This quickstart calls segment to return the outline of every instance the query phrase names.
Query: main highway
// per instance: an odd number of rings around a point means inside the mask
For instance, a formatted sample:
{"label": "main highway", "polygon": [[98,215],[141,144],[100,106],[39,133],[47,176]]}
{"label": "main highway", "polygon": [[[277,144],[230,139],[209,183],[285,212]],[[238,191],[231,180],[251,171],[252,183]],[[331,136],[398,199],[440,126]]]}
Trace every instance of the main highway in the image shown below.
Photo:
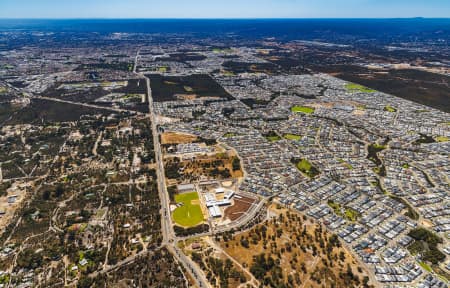
{"label": "main highway", "polygon": [[[179,263],[183,265],[185,269],[190,275],[195,282],[197,286],[202,288],[207,287],[211,287],[203,272],[199,269],[197,265],[185,255],[177,245],[178,242],[173,229],[173,225],[170,210],[170,202],[165,181],[164,163],[159,138],[159,134],[156,116],[154,110],[151,86],[150,83],[150,79],[144,75],[138,74],[146,78],[146,80],[148,97],[149,111],[152,129],[155,159],[157,166],[156,173],[157,171],[157,182],[160,200],[161,202],[161,226],[163,239],[162,244],[164,246],[172,253]],[[136,66],[139,57],[137,55],[135,66]]]}
{"label": "main highway", "polygon": [[157,181],[158,191],[161,203],[161,226],[163,239],[161,245],[169,250],[174,256],[177,261],[182,264],[187,272],[195,282],[198,287],[205,288],[211,287],[202,270],[188,257],[184,253],[177,245],[179,241],[185,240],[194,237],[211,236],[215,234],[232,230],[230,229],[238,228],[252,220],[263,207],[266,204],[267,200],[260,201],[258,204],[254,204],[244,217],[242,217],[237,222],[217,228],[213,231],[185,237],[177,237],[174,232],[170,208],[170,201],[166,186],[164,164],[159,135],[157,118],[154,109],[152,93],[150,79],[142,73],[137,72],[137,66],[139,59],[140,48],[135,58],[134,73],[139,76],[145,78],[147,87],[149,112],[152,130],[156,167]]}

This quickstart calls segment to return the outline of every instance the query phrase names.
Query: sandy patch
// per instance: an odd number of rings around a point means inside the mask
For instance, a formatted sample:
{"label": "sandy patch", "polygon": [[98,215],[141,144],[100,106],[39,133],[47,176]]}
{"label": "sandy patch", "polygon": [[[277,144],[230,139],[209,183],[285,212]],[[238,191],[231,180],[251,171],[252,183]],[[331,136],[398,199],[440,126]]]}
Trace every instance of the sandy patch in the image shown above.
{"label": "sandy patch", "polygon": [[197,136],[183,133],[171,132],[166,132],[168,133],[163,133],[161,136],[161,144],[180,144],[191,143],[197,140],[198,138]]}

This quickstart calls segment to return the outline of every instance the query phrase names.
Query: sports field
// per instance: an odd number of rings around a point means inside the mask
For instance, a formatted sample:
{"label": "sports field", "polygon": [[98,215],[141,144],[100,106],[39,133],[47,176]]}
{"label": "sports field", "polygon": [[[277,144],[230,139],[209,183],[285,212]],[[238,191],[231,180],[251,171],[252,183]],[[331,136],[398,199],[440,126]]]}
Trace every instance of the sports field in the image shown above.
{"label": "sports field", "polygon": [[176,224],[180,225],[184,227],[191,227],[195,226],[199,224],[204,220],[203,215],[201,208],[199,204],[199,197],[197,192],[193,192],[191,193],[187,193],[175,195],[175,201],[178,203],[183,203],[183,205],[174,210],[172,215],[173,219],[176,223]]}
{"label": "sports field", "polygon": [[291,108],[291,111],[297,113],[311,114],[314,113],[315,109],[310,107],[302,106],[295,106]]}

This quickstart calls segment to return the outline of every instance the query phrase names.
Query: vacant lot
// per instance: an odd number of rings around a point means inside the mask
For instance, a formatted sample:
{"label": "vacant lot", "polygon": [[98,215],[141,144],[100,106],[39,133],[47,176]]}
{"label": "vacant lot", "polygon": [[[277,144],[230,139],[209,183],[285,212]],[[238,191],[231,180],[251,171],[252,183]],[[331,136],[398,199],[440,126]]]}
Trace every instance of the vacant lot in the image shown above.
{"label": "vacant lot", "polygon": [[182,98],[191,98],[214,97],[219,98],[232,99],[232,96],[225,91],[217,82],[208,75],[199,74],[181,77],[179,76],[172,76],[150,75],[149,76],[151,84],[153,98],[156,102],[173,101],[179,100],[181,95]]}
{"label": "vacant lot", "polygon": [[198,138],[197,136],[188,134],[172,132],[166,132],[168,133],[163,133],[161,136],[161,144],[180,144],[191,143],[197,140]]}
{"label": "vacant lot", "polygon": [[[245,273],[237,264],[232,262],[220,249],[219,247],[209,239],[205,238],[197,238],[195,239],[191,239],[183,242],[182,245],[184,251],[201,269],[207,276],[208,280],[213,287],[226,288],[248,287],[243,284],[249,280],[249,275]],[[197,248],[194,249],[192,245]]]}
{"label": "vacant lot", "polygon": [[9,103],[0,103],[0,124],[1,124],[12,116],[16,111],[20,110],[20,107],[14,107]]}
{"label": "vacant lot", "polygon": [[351,65],[327,65],[319,68],[315,66],[313,69],[319,72],[323,72],[332,74],[344,80],[360,84],[375,90],[390,94],[450,113],[450,97],[448,92],[450,80],[450,77],[433,73],[411,69],[395,70],[383,70],[384,73],[378,73],[380,70],[372,70],[362,67]]}
{"label": "vacant lot", "polygon": [[207,58],[203,55],[193,52],[184,52],[180,53],[173,53],[171,54],[167,57],[160,57],[161,61],[170,61],[179,62],[196,61],[200,61],[205,59]]}
{"label": "vacant lot", "polygon": [[[57,83],[42,93],[42,96],[81,103],[92,103],[105,106],[110,107],[114,104],[127,109],[147,113],[148,111],[148,104],[141,101],[142,97],[141,95],[145,95],[144,99],[147,101],[147,90],[146,81],[142,79],[131,79],[127,81],[111,81],[97,82],[93,81],[79,82],[71,82]],[[109,100],[104,100],[104,97],[111,94],[123,94],[128,101],[123,102]],[[137,100],[131,102],[132,97],[138,95]]]}
{"label": "vacant lot", "polygon": [[[180,161],[177,157],[165,158],[166,176],[170,179],[186,180],[190,182],[196,181],[204,177],[216,179],[222,179],[239,178],[243,176],[242,168],[240,165],[240,160],[234,152],[230,151],[228,152],[221,152],[214,155],[198,155],[194,158],[196,159]],[[239,160],[239,165],[236,165],[237,160]]]}
{"label": "vacant lot", "polygon": [[106,110],[86,107],[70,104],[38,99],[32,99],[31,104],[21,110],[20,113],[15,114],[6,124],[10,125],[21,124],[33,124],[49,122],[67,122],[79,120],[82,115],[110,115],[111,111]]}
{"label": "vacant lot", "polygon": [[192,227],[197,225],[201,223],[204,219],[203,214],[201,208],[199,204],[199,197],[197,192],[188,193],[180,194],[175,196],[175,201],[183,205],[179,207],[173,212],[173,218],[176,223],[184,227]]}
{"label": "vacant lot", "polygon": [[220,241],[222,248],[234,259],[246,268],[262,283],[261,287],[370,287],[367,274],[357,261],[347,250],[343,248],[337,236],[329,233],[320,225],[307,220],[298,213],[274,208],[270,211],[277,216],[256,226],[248,231]]}
{"label": "vacant lot", "polygon": [[245,214],[256,200],[248,197],[240,196],[239,195],[240,198],[235,197],[234,200],[234,205],[229,207],[225,209],[225,217],[233,221],[237,220],[238,219]]}
{"label": "vacant lot", "polygon": [[252,63],[240,62],[228,61],[223,64],[223,66],[226,70],[227,71],[235,74],[242,73],[264,73],[269,74],[269,75],[278,73],[281,69],[276,65],[272,63]]}

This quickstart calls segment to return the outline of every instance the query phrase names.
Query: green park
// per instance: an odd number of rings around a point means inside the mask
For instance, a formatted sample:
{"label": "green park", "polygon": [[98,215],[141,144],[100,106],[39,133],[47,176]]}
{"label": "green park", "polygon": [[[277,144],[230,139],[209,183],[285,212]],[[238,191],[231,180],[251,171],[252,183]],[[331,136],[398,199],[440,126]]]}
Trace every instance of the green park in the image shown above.
{"label": "green park", "polygon": [[303,106],[293,106],[291,109],[292,112],[297,113],[310,114],[314,113],[315,109],[311,107]]}
{"label": "green park", "polygon": [[286,134],[285,133],[284,138],[288,140],[292,140],[296,141],[301,140],[302,137],[300,135],[292,134]]}
{"label": "green park", "polygon": [[348,90],[346,91],[352,92],[369,93],[371,93],[376,92],[376,91],[367,87],[358,84],[350,83],[349,83],[344,87]]}

